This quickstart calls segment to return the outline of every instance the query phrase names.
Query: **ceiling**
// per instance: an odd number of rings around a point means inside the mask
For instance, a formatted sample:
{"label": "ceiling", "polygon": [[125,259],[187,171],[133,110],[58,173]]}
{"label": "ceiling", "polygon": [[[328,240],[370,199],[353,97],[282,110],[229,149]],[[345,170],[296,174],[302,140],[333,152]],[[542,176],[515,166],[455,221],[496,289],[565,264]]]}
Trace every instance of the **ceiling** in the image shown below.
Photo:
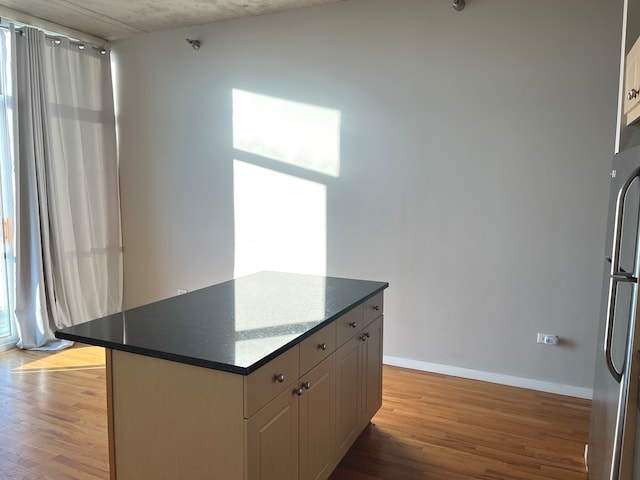
{"label": "ceiling", "polygon": [[291,9],[326,4],[344,0],[150,0],[0,0],[0,6],[9,8],[13,10],[107,40],[115,40],[142,33],[205,24],[227,19],[271,13]]}

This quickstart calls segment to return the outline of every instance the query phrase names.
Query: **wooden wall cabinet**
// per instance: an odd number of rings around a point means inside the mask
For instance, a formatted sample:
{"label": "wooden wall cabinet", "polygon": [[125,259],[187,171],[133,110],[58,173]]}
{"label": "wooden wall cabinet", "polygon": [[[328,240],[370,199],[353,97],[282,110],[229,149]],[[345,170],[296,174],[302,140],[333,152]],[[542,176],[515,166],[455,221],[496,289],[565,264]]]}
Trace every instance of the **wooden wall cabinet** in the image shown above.
{"label": "wooden wall cabinet", "polygon": [[640,38],[634,44],[627,54],[625,64],[624,92],[623,103],[623,110],[626,120],[626,125],[630,125],[637,121],[640,116],[640,67],[639,63],[640,57]]}
{"label": "wooden wall cabinet", "polygon": [[640,145],[640,97],[635,91],[640,90],[640,72],[638,42],[640,35],[640,0],[624,0],[622,24],[622,32],[620,57],[621,61],[620,69],[621,83],[618,98],[618,106],[619,114],[616,124],[616,141],[615,150],[616,154]]}

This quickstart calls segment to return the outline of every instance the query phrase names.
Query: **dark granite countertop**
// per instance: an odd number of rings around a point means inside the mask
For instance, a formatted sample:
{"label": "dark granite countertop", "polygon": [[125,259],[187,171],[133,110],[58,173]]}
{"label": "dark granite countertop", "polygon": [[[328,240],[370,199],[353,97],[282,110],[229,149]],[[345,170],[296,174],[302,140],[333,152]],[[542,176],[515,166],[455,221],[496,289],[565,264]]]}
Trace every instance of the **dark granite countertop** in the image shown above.
{"label": "dark granite countertop", "polygon": [[93,345],[166,359],[198,366],[247,375],[348,311],[388,287],[388,283],[371,281],[271,272],[261,272],[80,324],[56,332],[56,337]]}

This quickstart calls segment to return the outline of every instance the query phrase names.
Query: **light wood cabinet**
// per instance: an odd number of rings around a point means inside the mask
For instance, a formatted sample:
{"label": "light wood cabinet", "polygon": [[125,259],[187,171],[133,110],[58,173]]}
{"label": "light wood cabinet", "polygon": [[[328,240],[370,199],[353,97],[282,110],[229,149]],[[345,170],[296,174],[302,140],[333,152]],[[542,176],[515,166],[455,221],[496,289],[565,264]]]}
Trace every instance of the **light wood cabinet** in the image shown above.
{"label": "light wood cabinet", "polygon": [[362,334],[365,340],[361,342],[362,370],[362,378],[361,391],[362,399],[361,404],[362,408],[361,423],[363,429],[379,409],[382,404],[382,366],[383,320],[381,316],[365,328]]}
{"label": "light wood cabinet", "polygon": [[382,351],[383,333],[382,296],[378,295],[363,305],[360,312],[361,318],[353,315],[338,324],[338,333],[342,324],[343,332],[349,332],[354,322],[365,326],[352,334],[336,352],[336,441],[337,457],[342,458],[382,404]]}
{"label": "light wood cabinet", "polygon": [[360,394],[361,362],[361,350],[360,339],[356,336],[352,336],[336,353],[336,443],[337,455],[340,459],[345,455],[360,433],[362,424],[360,415],[362,398]]}
{"label": "light wood cabinet", "polygon": [[299,451],[299,463],[300,479],[317,480],[327,479],[334,467],[335,457],[335,356],[333,354],[301,378],[302,394],[299,398],[300,408]]}
{"label": "light wood cabinet", "polygon": [[[637,44],[640,37],[640,0],[624,0],[622,23],[622,35],[620,47],[621,59],[623,63],[620,71],[622,84],[620,88],[618,102],[619,116],[617,120],[615,154],[620,153],[640,145],[640,122],[636,120],[640,118],[640,99],[631,89],[640,90],[640,57]],[[631,92],[631,98],[628,97]]]}
{"label": "light wood cabinet", "polygon": [[252,416],[278,395],[285,391],[291,391],[292,387],[297,381],[299,377],[299,346],[295,346],[249,375],[244,377],[244,417],[249,418]]}
{"label": "light wood cabinet", "polygon": [[107,349],[107,376],[112,480],[167,479],[284,480],[326,480],[381,405],[382,393],[382,294],[365,302],[311,335],[247,376],[183,364],[157,358]]}
{"label": "light wood cabinet", "polygon": [[366,300],[361,306],[363,318],[363,326],[369,325],[372,321],[378,318],[383,312],[383,293],[380,293]]}
{"label": "light wood cabinet", "polygon": [[107,396],[109,431],[110,480],[138,480],[143,479],[166,480],[209,480],[213,478],[240,480],[244,479],[243,398],[243,376],[116,350],[108,349],[106,354],[107,366]]}
{"label": "light wood cabinet", "polygon": [[285,480],[297,480],[299,467],[298,433],[299,429],[299,403],[291,390],[286,390],[251,418],[245,421],[246,435],[246,479],[258,480],[280,479]]}
{"label": "light wood cabinet", "polygon": [[632,47],[626,56],[624,85],[623,110],[626,120],[626,125],[630,125],[640,118],[640,67],[639,63],[640,57],[640,38]]}
{"label": "light wood cabinet", "polygon": [[292,480],[301,479],[318,480],[328,478],[335,465],[335,356],[331,354],[306,374],[292,387],[278,396],[252,417],[246,420],[247,455],[246,460],[247,480]]}

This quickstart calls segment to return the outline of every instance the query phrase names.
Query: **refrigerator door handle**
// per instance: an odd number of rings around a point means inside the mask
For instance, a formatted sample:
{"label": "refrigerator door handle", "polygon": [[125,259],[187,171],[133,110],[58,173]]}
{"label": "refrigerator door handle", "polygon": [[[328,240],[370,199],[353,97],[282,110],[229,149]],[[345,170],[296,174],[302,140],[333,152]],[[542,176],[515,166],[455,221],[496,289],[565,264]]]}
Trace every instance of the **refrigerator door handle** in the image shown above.
{"label": "refrigerator door handle", "polygon": [[[629,282],[638,283],[638,277],[634,277],[632,272],[627,272],[624,268],[620,268],[620,271],[615,273],[611,276],[620,282]],[[603,257],[607,262],[611,263],[611,257]]]}
{"label": "refrigerator door handle", "polygon": [[619,282],[626,282],[637,283],[638,281],[637,277],[634,277],[633,274],[627,272],[621,271],[612,274],[612,278]]}
{"label": "refrigerator door handle", "polygon": [[622,378],[622,373],[617,370],[613,362],[611,349],[612,345],[612,337],[615,314],[616,293],[618,280],[612,274],[609,284],[609,290],[607,316],[605,326],[604,353],[606,366],[613,377],[619,384]]}
{"label": "refrigerator door handle", "polygon": [[[618,272],[615,273],[611,276],[618,281],[627,282],[638,283],[638,278],[633,276],[632,272],[627,272],[621,267]],[[605,259],[607,261],[611,264],[612,262],[612,258],[607,256]]]}
{"label": "refrigerator door handle", "polygon": [[620,258],[621,238],[623,231],[624,210],[627,192],[633,182],[640,174],[640,167],[630,175],[619,191],[617,196],[614,225],[612,255],[606,258],[611,264],[611,270],[609,284],[608,304],[606,311],[607,316],[605,324],[604,353],[606,365],[613,378],[620,384],[623,376],[624,364],[622,370],[618,371],[613,362],[612,355],[612,339],[615,317],[615,311],[617,288],[618,282],[632,282],[637,284],[637,278],[631,273],[627,272],[619,266]]}

